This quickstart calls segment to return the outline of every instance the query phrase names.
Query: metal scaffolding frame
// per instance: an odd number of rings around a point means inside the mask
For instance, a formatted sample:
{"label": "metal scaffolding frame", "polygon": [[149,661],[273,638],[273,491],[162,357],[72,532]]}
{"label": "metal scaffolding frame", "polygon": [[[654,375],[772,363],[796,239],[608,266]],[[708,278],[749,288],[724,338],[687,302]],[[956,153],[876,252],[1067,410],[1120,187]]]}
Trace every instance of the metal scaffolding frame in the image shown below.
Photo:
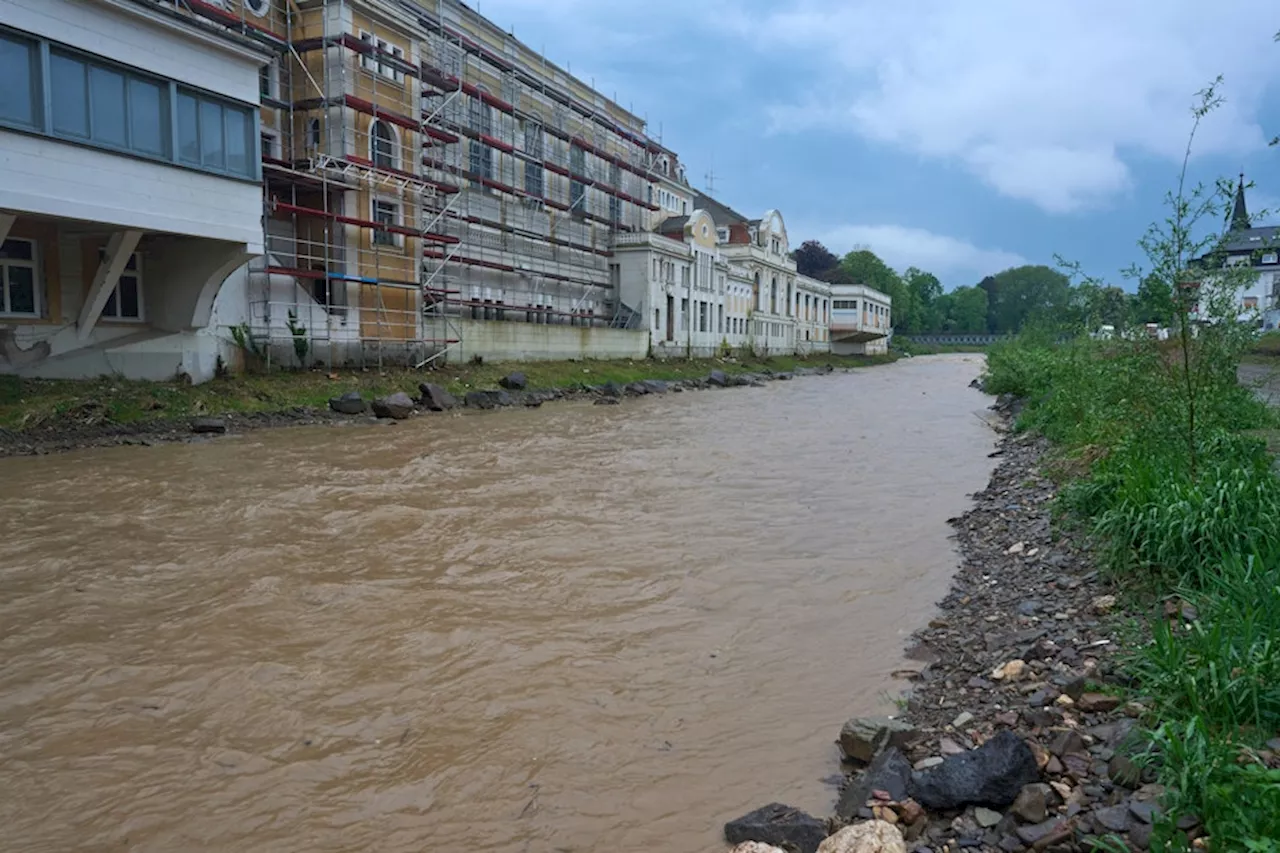
{"label": "metal scaffolding frame", "polygon": [[603,98],[540,57],[531,66],[515,41],[494,28],[487,43],[482,32],[488,24],[457,0],[154,0],[244,34],[272,48],[277,58],[264,79],[262,97],[264,213],[267,255],[250,269],[251,334],[269,353],[304,336],[313,357],[382,367],[387,357],[421,366],[444,360],[461,345],[463,319],[486,319],[541,323],[631,326],[637,317],[614,290],[609,264],[615,232],[647,230],[651,183],[662,147],[644,134],[642,122],[627,127],[610,115]]}

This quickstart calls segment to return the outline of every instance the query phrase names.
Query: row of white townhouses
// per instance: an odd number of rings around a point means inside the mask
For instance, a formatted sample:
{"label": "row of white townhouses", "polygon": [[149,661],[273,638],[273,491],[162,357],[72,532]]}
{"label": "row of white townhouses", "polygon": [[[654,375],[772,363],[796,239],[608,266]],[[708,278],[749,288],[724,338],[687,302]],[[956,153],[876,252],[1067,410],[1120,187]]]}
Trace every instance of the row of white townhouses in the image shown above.
{"label": "row of white townhouses", "polygon": [[210,378],[221,364],[427,365],[444,361],[699,356],[723,353],[883,352],[890,329],[891,306],[886,295],[862,286],[829,284],[797,274],[781,212],[750,218],[691,188],[677,155],[647,134],[644,121],[553,64],[458,0],[0,0],[0,251],[0,373],[50,377]]}

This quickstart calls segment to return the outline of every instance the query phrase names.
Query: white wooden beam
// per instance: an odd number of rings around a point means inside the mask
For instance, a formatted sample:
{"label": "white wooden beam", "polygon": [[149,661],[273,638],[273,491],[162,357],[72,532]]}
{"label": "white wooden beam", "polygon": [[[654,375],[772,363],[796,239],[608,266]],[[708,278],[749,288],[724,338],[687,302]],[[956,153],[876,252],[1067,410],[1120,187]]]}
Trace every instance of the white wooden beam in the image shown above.
{"label": "white wooden beam", "polygon": [[127,230],[113,233],[108,242],[103,259],[99,265],[79,315],[77,337],[82,343],[88,339],[120,277],[141,238],[143,231]]}
{"label": "white wooden beam", "polygon": [[12,227],[16,220],[16,214],[8,213],[0,211],[0,245],[7,239]]}

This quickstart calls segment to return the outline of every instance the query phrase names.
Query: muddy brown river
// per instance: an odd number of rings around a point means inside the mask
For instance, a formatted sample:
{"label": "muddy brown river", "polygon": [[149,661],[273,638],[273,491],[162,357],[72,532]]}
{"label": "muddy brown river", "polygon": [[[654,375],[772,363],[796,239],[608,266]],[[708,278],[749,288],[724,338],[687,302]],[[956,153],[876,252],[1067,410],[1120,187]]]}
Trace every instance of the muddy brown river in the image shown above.
{"label": "muddy brown river", "polygon": [[835,734],[848,715],[889,710],[907,634],[927,621],[956,564],[946,522],[988,478],[993,435],[982,419],[987,399],[966,385],[980,369],[979,356],[942,356],[750,389],[642,398],[614,408],[565,403],[532,410],[425,417],[395,426],[269,430],[203,444],[114,448],[0,461],[0,851],[582,851],[692,853],[720,850],[722,822],[774,799],[825,814],[834,802]]}

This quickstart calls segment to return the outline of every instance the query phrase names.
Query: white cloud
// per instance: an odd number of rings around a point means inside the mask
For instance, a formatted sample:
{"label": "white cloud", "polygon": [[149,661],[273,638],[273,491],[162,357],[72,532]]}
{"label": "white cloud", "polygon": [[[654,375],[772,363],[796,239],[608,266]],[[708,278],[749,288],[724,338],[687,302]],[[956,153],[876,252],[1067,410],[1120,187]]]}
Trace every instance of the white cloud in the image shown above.
{"label": "white cloud", "polygon": [[964,240],[922,229],[888,224],[868,225],[848,224],[816,232],[817,238],[834,253],[842,255],[858,247],[868,247],[890,266],[900,272],[912,266],[934,273],[947,285],[975,283],[986,275],[1027,263],[1026,259],[1015,253],[1002,250],[981,248]]}
{"label": "white cloud", "polygon": [[[1263,148],[1266,136],[1256,116],[1263,89],[1280,64],[1280,49],[1272,41],[1274,11],[1269,0],[1233,0],[1214,12],[1197,0],[1080,0],[1033,4],[1020,0],[902,0],[784,0],[762,14],[721,15],[721,26],[772,56],[780,73],[794,76],[795,101],[766,109],[775,132],[801,132],[816,126],[845,128],[867,139],[929,157],[957,162],[1002,194],[1031,202],[1048,212],[1063,213],[1096,205],[1131,187],[1128,158],[1137,151],[1177,163],[1185,146],[1194,94],[1221,73],[1227,102],[1206,119],[1197,138],[1197,154],[1242,154]],[[805,73],[783,70],[808,66]]]}

